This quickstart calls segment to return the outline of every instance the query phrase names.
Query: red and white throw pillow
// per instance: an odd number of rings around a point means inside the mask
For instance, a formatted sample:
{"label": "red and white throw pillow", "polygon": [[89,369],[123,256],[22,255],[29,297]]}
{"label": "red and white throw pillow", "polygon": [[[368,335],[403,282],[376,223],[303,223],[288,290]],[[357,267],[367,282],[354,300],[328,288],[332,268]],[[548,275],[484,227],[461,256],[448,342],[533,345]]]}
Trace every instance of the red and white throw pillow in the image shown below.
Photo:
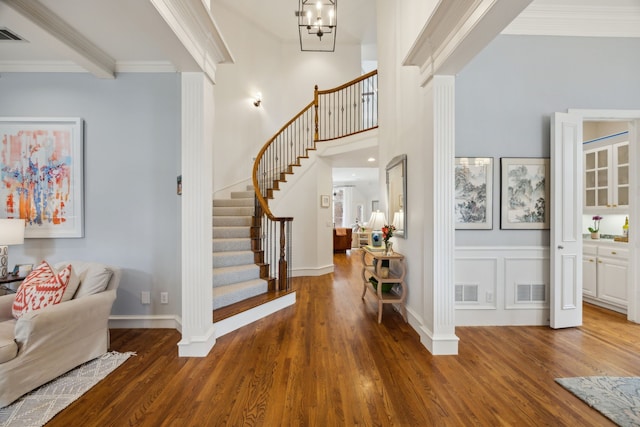
{"label": "red and white throw pillow", "polygon": [[40,265],[29,274],[21,284],[17,290],[12,309],[13,316],[17,319],[29,311],[37,310],[52,305],[60,303],[71,276],[71,264],[57,273],[45,260]]}

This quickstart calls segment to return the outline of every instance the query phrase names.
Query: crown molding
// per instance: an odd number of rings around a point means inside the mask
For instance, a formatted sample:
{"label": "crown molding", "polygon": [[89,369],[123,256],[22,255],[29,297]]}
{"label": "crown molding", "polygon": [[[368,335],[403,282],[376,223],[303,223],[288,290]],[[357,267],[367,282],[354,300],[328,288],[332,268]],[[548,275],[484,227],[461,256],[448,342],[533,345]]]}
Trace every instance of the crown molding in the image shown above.
{"label": "crown molding", "polygon": [[502,34],[526,35],[548,35],[594,37],[640,37],[640,3],[616,5],[614,4],[588,5],[578,8],[565,4],[545,4],[533,3],[528,7],[510,24],[506,27]]}
{"label": "crown molding", "polygon": [[435,74],[450,75],[455,75],[507,25],[527,7],[532,0],[471,0],[467,1],[453,0],[441,0],[436,9],[429,19],[403,61],[404,66],[419,66],[421,75],[421,86],[426,85]]}
{"label": "crown molding", "polygon": [[115,78],[115,60],[58,16],[37,0],[3,0],[7,5],[31,21],[64,45],[70,50],[72,61],[84,69],[83,71],[89,71],[97,77],[111,79]]}

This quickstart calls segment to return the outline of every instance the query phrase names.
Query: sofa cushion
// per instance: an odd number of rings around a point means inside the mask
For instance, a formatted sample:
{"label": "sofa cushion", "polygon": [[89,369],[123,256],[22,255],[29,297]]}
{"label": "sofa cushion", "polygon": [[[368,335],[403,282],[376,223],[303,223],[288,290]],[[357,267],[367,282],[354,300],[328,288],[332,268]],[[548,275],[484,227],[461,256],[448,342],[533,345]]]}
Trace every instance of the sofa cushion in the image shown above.
{"label": "sofa cushion", "polygon": [[80,284],[80,279],[75,270],[71,264],[64,264],[61,266],[55,265],[55,267],[58,273],[65,268],[70,267],[70,275],[68,284],[65,290],[62,298],[62,302],[64,302],[73,299],[74,296]]}
{"label": "sofa cushion", "polygon": [[73,265],[77,267],[76,272],[80,280],[80,284],[75,294],[74,299],[76,299],[104,291],[106,289],[113,272],[104,265],[103,264],[89,263],[78,263],[74,262]]}
{"label": "sofa cushion", "polygon": [[30,273],[20,285],[17,291],[12,310],[13,316],[17,319],[27,312],[44,308],[61,302],[65,290],[68,284],[71,273],[71,264],[58,273],[44,260],[39,266]]}
{"label": "sofa cushion", "polygon": [[10,320],[8,321],[0,322],[0,364],[13,359],[17,356],[18,350],[18,346],[14,338],[14,331],[16,320]]}

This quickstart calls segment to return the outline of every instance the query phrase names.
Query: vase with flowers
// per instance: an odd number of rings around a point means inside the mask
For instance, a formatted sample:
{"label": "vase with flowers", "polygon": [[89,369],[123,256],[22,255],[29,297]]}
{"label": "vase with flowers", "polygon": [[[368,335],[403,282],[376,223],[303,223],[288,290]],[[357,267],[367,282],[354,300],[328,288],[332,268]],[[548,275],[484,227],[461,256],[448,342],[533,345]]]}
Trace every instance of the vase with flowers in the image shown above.
{"label": "vase with flowers", "polygon": [[593,219],[594,223],[593,227],[589,227],[588,229],[591,234],[591,238],[594,239],[599,239],[599,228],[600,222],[603,218],[602,216],[596,215],[591,218]]}
{"label": "vase with flowers", "polygon": [[397,229],[394,225],[384,225],[381,230],[383,235],[383,239],[385,246],[385,254],[389,255],[393,254],[392,244],[393,243],[389,241],[392,236],[393,236],[393,232]]}

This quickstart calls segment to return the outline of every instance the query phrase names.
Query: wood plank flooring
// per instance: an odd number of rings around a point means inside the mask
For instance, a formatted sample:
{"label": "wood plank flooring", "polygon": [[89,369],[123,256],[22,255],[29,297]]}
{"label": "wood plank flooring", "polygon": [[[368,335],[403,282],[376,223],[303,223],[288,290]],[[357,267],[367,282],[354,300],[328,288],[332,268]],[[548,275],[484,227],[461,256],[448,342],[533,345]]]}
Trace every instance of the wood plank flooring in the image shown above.
{"label": "wood plank flooring", "polygon": [[420,343],[418,336],[390,306],[386,306],[381,325],[376,322],[377,306],[372,299],[361,300],[360,255],[347,253],[335,255],[335,273],[319,277],[294,278],[298,304],[220,338],[207,358],[178,358],[176,345],[181,336],[174,330],[112,330],[112,349],[120,351],[134,351],[138,353],[68,408],[56,416],[47,426],[465,426],[601,426],[614,425],[553,381],[557,377],[600,375],[640,376],[640,325],[627,322],[622,315],[585,305],[584,327],[555,331],[545,327],[457,327],[460,343],[458,356],[431,356]]}

